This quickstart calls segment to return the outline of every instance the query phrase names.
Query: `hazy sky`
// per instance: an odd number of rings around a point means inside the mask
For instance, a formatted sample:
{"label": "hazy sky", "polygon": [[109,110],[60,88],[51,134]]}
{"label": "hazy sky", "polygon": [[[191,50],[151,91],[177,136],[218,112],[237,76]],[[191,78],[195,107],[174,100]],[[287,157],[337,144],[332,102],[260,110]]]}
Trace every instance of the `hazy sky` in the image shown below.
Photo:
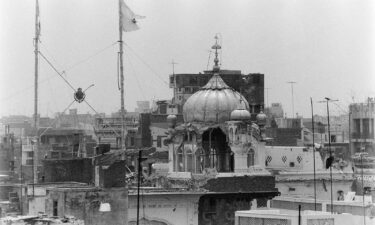
{"label": "hazy sky", "polygon": [[[138,14],[146,16],[139,24],[141,29],[135,32],[123,33],[126,44],[124,58],[125,68],[126,108],[132,112],[138,100],[153,100],[171,98],[172,90],[168,88],[168,74],[172,73],[171,59],[179,63],[175,66],[176,73],[196,73],[206,69],[209,51],[214,41],[215,32],[222,35],[222,69],[240,69],[244,74],[257,72],[265,74],[265,86],[269,88],[269,102],[281,102],[287,114],[291,116],[291,88],[287,81],[295,81],[295,111],[306,116],[310,115],[310,97],[317,101],[322,99],[326,96],[340,100],[339,104],[345,110],[348,103],[355,101],[363,101],[368,96],[375,96],[374,62],[375,58],[375,0],[233,0],[127,0],[126,3]],[[87,91],[87,100],[97,111],[109,113],[118,110],[120,105],[120,93],[117,87],[117,57],[118,47],[115,43],[118,39],[118,0],[39,0],[41,16],[41,50],[60,71],[66,71],[66,78],[75,87],[87,88],[91,83],[96,85]],[[35,6],[35,0],[0,0],[0,116],[15,114],[33,115],[34,56],[33,49]],[[40,71],[39,108],[42,115],[52,116],[54,112],[62,111],[73,101],[73,92],[42,58],[40,58]],[[83,103],[71,106],[82,113],[93,111]],[[316,113],[325,115],[324,105],[316,103]],[[333,105],[331,113],[341,113],[340,109]]]}

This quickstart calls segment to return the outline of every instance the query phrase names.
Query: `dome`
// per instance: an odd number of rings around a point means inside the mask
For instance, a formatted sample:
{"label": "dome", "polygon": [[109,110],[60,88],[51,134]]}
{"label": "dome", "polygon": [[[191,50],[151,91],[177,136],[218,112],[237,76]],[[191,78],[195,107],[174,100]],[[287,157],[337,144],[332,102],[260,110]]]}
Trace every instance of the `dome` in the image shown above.
{"label": "dome", "polygon": [[168,115],[166,119],[167,119],[167,124],[168,122],[169,127],[174,127],[176,125],[177,119],[176,115],[171,114],[169,115]]}
{"label": "dome", "polygon": [[264,111],[262,111],[256,116],[257,124],[260,125],[266,125],[267,121],[267,115],[262,112]]}
{"label": "dome", "polygon": [[249,111],[245,109],[237,109],[233,111],[232,112],[230,116],[230,120],[249,120],[251,119],[251,115]]}
{"label": "dome", "polygon": [[226,121],[230,120],[230,116],[233,110],[238,109],[244,109],[248,110],[249,108],[248,102],[246,100],[242,95],[231,88],[226,84],[218,74],[214,74],[207,84],[198,91],[188,98],[183,107],[183,114],[185,122],[207,122],[222,123]]}

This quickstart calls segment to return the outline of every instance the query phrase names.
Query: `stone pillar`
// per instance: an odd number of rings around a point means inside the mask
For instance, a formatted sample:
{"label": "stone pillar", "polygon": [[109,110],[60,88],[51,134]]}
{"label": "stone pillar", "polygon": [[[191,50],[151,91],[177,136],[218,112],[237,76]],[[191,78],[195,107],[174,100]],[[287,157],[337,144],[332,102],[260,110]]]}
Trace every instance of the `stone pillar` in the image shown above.
{"label": "stone pillar", "polygon": [[176,172],[172,169],[174,169],[174,144],[173,142],[168,145],[169,150],[168,159],[169,157],[168,161],[168,164],[169,172]]}
{"label": "stone pillar", "polygon": [[247,162],[247,156],[246,152],[242,147],[242,145],[234,145],[236,146],[231,146],[231,150],[234,154],[234,172],[239,173],[247,172],[248,171]]}

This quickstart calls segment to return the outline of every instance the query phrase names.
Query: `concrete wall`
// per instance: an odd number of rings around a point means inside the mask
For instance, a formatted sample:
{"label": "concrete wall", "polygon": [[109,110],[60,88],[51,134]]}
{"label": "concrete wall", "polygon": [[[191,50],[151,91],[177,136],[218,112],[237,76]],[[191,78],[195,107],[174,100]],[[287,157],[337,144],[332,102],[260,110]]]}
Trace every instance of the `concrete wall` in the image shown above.
{"label": "concrete wall", "polygon": [[92,163],[90,158],[76,158],[78,159],[60,160],[43,160],[44,174],[45,178],[45,182],[61,182],[72,181],[86,183],[93,183],[93,172]]}
{"label": "concrete wall", "polygon": [[[90,188],[73,189],[71,188],[57,188],[59,189],[50,190],[46,204],[46,213],[51,216],[53,215],[53,202],[56,201],[57,203],[58,216],[71,215],[75,216],[76,218],[84,220],[85,224],[96,225],[113,225],[124,224],[127,218],[127,191],[123,188],[100,189]],[[111,207],[111,212],[100,212],[99,209],[101,203],[109,203]]]}
{"label": "concrete wall", "polygon": [[[312,178],[308,180],[284,181],[276,181],[276,187],[282,196],[301,197],[306,197],[314,198],[314,183]],[[317,199],[330,199],[331,194],[330,189],[330,180],[326,179],[327,180],[316,180],[316,187]],[[338,196],[337,192],[340,190],[346,193],[351,191],[351,187],[352,181],[350,180],[334,180],[333,185],[333,197],[336,201]]]}
{"label": "concrete wall", "polygon": [[[140,218],[144,218],[149,221],[155,221],[162,222],[159,224],[174,225],[198,225],[198,203],[200,195],[196,194],[170,194],[166,195],[155,193],[151,195],[146,194],[142,195],[140,201]],[[136,221],[137,205],[137,197],[134,193],[134,195],[129,195],[129,225]]]}
{"label": "concrete wall", "polygon": [[[310,198],[309,199],[305,198],[290,198],[280,196],[282,197],[277,197],[271,200],[271,207],[279,209],[298,210],[298,206],[301,205],[301,210],[314,210],[314,199]],[[375,217],[374,207],[371,205],[365,205],[365,211],[362,202],[353,202],[337,201],[333,201],[333,211],[340,214],[345,213],[349,213],[355,215],[359,215],[363,216],[366,211],[366,216],[370,216]],[[317,211],[325,211],[330,212],[331,206],[329,198],[322,200],[317,200]]]}

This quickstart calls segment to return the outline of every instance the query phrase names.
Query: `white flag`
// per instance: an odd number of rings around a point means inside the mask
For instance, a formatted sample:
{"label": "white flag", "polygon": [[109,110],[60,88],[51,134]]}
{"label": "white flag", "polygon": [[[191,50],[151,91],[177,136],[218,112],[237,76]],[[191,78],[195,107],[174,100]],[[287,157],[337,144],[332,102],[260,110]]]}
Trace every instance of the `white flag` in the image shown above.
{"label": "white flag", "polygon": [[137,19],[142,19],[145,17],[136,14],[127,6],[123,0],[121,0],[121,21],[122,29],[123,31],[128,32],[134,31],[139,29],[138,25],[137,24]]}

